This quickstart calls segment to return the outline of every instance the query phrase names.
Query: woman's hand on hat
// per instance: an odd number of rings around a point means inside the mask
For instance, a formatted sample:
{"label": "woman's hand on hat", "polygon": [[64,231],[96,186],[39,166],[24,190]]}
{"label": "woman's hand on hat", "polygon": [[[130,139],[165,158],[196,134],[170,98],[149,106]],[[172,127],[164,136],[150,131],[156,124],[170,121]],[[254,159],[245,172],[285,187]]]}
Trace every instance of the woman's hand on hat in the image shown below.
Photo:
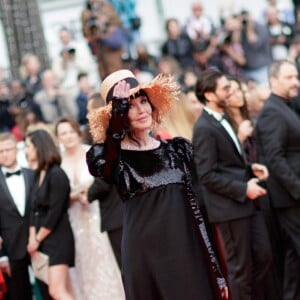
{"label": "woman's hand on hat", "polygon": [[112,105],[112,116],[110,120],[109,127],[107,133],[111,135],[113,139],[117,140],[121,140],[125,137],[125,133],[128,121],[129,99],[129,95],[130,85],[125,81],[123,80],[118,82],[114,88],[113,92]]}
{"label": "woman's hand on hat", "polygon": [[114,97],[119,98],[129,98],[130,84],[125,81],[126,80],[122,80],[118,82],[114,88],[113,95]]}
{"label": "woman's hand on hat", "polygon": [[121,80],[115,86],[113,91],[112,106],[113,115],[117,114],[120,115],[127,115],[129,107],[129,102],[130,84],[123,80]]}

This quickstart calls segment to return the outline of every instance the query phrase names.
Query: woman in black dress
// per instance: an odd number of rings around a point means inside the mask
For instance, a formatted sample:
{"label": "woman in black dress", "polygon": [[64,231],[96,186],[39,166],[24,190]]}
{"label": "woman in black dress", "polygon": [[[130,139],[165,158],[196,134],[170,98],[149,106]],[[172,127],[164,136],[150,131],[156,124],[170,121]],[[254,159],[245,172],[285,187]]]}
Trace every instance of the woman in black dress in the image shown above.
{"label": "woman in black dress", "polygon": [[70,187],[68,178],[60,166],[61,158],[57,148],[48,132],[44,130],[37,130],[27,134],[25,141],[25,149],[27,158],[32,161],[37,160],[37,172],[36,183],[34,187],[32,203],[28,250],[31,256],[37,255],[36,250],[41,251],[49,256],[49,261],[48,282],[50,295],[55,299],[59,299],[70,300],[74,299],[71,292],[68,270],[69,266],[74,266],[74,240],[67,212],[69,201]]}
{"label": "woman in black dress", "polygon": [[170,77],[159,76],[147,85],[139,85],[132,73],[127,70],[121,70],[113,73],[104,80],[101,87],[101,95],[109,104],[89,117],[91,132],[96,143],[87,153],[87,162],[91,173],[117,185],[125,205],[122,250],[122,268],[125,291],[127,300],[180,300],[184,299],[195,300],[227,299],[228,291],[208,238],[202,216],[197,206],[191,183],[192,157],[192,145],[181,137],[171,140],[156,140],[149,133],[155,124],[159,123],[164,114],[169,111],[173,101],[177,99],[178,87]]}

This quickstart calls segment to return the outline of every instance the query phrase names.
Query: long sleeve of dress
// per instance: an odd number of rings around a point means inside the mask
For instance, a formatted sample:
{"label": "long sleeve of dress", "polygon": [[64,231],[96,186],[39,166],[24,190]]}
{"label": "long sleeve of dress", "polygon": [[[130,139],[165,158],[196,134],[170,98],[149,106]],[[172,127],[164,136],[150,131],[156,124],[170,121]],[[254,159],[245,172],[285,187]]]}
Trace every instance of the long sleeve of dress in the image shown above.
{"label": "long sleeve of dress", "polygon": [[93,176],[102,178],[109,183],[114,183],[114,176],[115,176],[119,158],[121,141],[125,136],[125,132],[127,124],[128,114],[129,105],[128,98],[115,98],[115,96],[112,100],[112,116],[110,120],[105,142],[102,144],[95,144],[91,147],[87,153],[87,161],[88,167],[90,172]]}
{"label": "long sleeve of dress", "polygon": [[226,287],[226,280],[222,274],[221,269],[213,249],[207,233],[206,226],[203,216],[198,206],[192,184],[193,157],[192,145],[188,142],[180,138],[174,138],[174,145],[176,149],[178,154],[182,157],[185,162],[186,171],[186,175],[187,199],[193,212],[195,218],[197,222],[204,245],[203,245],[206,249],[206,253],[212,267],[213,273],[211,276],[215,278],[220,289]]}

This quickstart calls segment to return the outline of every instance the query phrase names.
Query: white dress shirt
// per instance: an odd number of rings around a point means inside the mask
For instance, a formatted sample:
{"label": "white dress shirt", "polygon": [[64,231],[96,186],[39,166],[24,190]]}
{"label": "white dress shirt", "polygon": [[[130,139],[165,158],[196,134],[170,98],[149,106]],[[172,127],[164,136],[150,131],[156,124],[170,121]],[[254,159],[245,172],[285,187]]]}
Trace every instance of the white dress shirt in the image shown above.
{"label": "white dress shirt", "polygon": [[233,141],[239,153],[242,154],[242,151],[240,143],[236,134],[229,122],[224,117],[224,115],[225,114],[214,111],[207,107],[204,107],[208,114],[212,115],[224,128],[227,132]]}
{"label": "white dress shirt", "polygon": [[[25,182],[23,174],[22,175],[22,171],[20,175],[14,175],[7,178],[6,177],[6,182],[10,193],[21,216],[25,216],[26,197]],[[2,171],[4,175],[5,176],[7,172],[12,172],[16,171],[20,169],[20,167],[18,167],[14,170],[9,170],[4,167],[2,167]]]}

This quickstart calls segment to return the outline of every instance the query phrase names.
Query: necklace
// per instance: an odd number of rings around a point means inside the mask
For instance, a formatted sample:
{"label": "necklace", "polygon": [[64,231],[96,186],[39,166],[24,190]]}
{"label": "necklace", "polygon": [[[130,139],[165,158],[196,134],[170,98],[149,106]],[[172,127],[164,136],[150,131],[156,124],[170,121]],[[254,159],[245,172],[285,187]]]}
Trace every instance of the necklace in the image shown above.
{"label": "necklace", "polygon": [[140,146],[136,144],[134,144],[128,141],[122,142],[122,149],[129,150],[137,150],[141,151],[150,150],[157,148],[160,142],[157,140],[153,138],[151,138],[151,140],[146,145],[142,146]]}

